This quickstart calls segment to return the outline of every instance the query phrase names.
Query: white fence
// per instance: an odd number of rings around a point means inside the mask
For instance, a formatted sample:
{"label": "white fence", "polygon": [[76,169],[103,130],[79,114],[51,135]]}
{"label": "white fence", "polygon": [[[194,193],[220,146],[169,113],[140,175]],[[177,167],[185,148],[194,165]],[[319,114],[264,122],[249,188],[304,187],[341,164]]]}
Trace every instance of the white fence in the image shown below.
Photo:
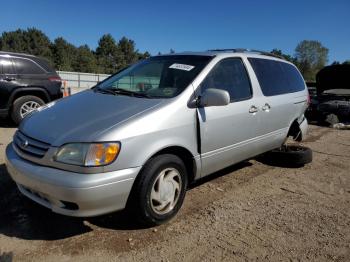
{"label": "white fence", "polygon": [[85,73],[78,72],[58,71],[57,71],[62,80],[67,82],[67,87],[70,87],[75,89],[82,90],[87,89],[95,85],[106,78],[110,76],[106,74]]}

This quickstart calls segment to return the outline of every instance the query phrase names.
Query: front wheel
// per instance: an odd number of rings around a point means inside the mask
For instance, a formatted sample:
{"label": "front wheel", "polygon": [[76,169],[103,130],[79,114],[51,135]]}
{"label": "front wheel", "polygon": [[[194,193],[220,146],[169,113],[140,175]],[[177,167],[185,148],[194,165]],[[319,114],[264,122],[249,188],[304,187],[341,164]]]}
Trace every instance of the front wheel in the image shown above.
{"label": "front wheel", "polygon": [[33,96],[27,95],[29,96],[23,96],[16,99],[13,104],[11,115],[12,120],[17,124],[19,124],[23,119],[26,116],[31,112],[36,109],[45,104],[45,102],[41,99],[39,97]]}
{"label": "front wheel", "polygon": [[135,182],[132,194],[133,200],[129,204],[136,214],[136,218],[142,223],[149,226],[159,225],[169,220],[175,216],[182,205],[185,197],[188,182],[186,169],[182,160],[177,156],[169,154],[163,154],[155,157],[148,161],[139,175],[140,176]]}

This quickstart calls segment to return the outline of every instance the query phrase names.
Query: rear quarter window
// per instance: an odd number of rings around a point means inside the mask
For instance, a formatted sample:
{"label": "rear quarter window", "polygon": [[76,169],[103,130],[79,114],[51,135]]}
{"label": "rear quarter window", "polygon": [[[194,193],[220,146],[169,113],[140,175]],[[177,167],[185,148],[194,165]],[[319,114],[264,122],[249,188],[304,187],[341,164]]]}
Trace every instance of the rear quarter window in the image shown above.
{"label": "rear quarter window", "polygon": [[45,60],[47,59],[41,58],[36,58],[34,59],[36,63],[37,63],[48,72],[51,73],[56,73],[55,69],[50,65],[49,61]]}
{"label": "rear quarter window", "polygon": [[14,58],[15,66],[16,64],[16,69],[18,74],[45,74],[46,72],[45,70],[32,61],[28,59],[16,58]]}
{"label": "rear quarter window", "polygon": [[258,79],[262,91],[265,96],[272,96],[301,91],[305,89],[305,84],[304,80],[299,72],[293,65],[283,62],[273,60],[258,58],[248,58]]}

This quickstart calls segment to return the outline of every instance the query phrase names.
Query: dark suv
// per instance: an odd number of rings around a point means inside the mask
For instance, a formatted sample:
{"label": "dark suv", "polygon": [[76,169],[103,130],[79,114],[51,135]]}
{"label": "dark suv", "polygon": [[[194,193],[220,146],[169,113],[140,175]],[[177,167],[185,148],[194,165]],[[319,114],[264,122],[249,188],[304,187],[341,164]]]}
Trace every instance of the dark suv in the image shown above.
{"label": "dark suv", "polygon": [[61,84],[61,79],[53,68],[48,63],[46,60],[35,56],[25,54],[5,52],[0,51],[0,117],[5,117],[10,116],[17,125],[24,117],[33,110],[48,102],[62,97]]}

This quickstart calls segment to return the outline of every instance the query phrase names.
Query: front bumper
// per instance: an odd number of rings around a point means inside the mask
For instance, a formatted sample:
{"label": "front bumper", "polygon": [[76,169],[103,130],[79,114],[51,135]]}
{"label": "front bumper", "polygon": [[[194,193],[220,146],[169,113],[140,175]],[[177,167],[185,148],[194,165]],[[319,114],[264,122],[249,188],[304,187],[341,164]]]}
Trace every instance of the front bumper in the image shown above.
{"label": "front bumper", "polygon": [[16,182],[21,193],[38,203],[50,209],[54,212],[66,215],[81,217],[95,216],[112,212],[125,208],[126,203],[134,181],[141,168],[137,167],[110,172],[94,174],[81,174],[38,165],[22,159],[16,154],[11,143],[6,147],[6,166],[11,177]]}

